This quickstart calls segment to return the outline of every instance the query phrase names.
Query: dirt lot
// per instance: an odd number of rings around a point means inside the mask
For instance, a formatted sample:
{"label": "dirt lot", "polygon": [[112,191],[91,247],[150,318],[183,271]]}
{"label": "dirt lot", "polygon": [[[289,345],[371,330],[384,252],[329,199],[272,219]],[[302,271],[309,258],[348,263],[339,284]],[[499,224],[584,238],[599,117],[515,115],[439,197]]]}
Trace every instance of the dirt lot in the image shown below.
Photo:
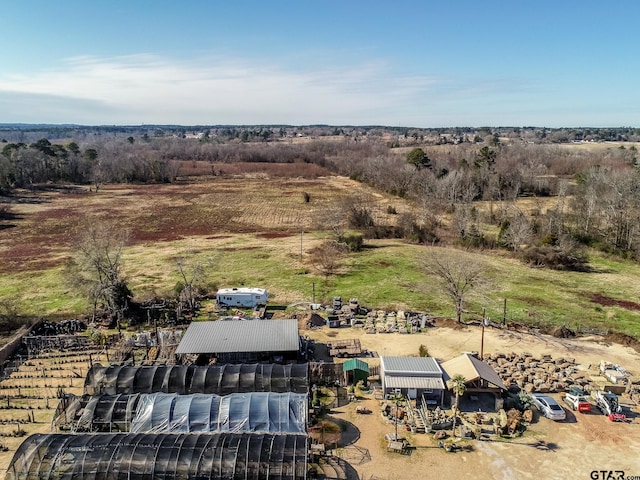
{"label": "dirt lot", "polygon": [[[356,469],[361,479],[450,478],[544,479],[589,478],[591,470],[624,470],[627,475],[640,475],[640,416],[628,424],[612,423],[596,410],[590,415],[568,413],[567,421],[556,423],[545,418],[536,418],[523,437],[509,441],[468,441],[469,452],[447,453],[440,449],[430,435],[405,433],[410,442],[417,447],[410,455],[387,453],[383,435],[394,431],[394,425],[387,422],[380,413],[380,401],[370,397],[334,410],[333,415],[352,424],[350,437],[357,439],[352,445],[368,449],[370,461],[350,446],[342,450],[342,455]],[[601,359],[620,364],[637,375],[640,356],[636,351],[620,345],[601,342],[595,337],[579,339],[559,339],[543,335],[534,335],[486,329],[484,353],[505,352],[528,352],[536,356],[547,354],[554,356],[574,357],[584,369],[598,364]],[[347,328],[330,330],[325,327],[319,330],[303,332],[318,341],[343,338],[359,338],[363,347],[380,355],[416,355],[421,344],[427,345],[431,355],[441,360],[448,360],[465,351],[480,350],[480,327],[465,327],[458,329],[436,327],[423,334],[410,335],[390,334],[364,334],[363,330]],[[354,412],[357,405],[365,405],[374,411],[373,415],[359,415]],[[370,365],[379,362],[379,358],[365,358]]]}

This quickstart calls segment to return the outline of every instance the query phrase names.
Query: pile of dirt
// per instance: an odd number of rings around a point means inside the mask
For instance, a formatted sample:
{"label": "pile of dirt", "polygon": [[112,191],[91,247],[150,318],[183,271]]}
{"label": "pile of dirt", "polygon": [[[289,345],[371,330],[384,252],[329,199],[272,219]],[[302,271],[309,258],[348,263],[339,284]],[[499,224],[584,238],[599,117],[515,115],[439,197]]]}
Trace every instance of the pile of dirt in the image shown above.
{"label": "pile of dirt", "polygon": [[604,336],[606,341],[619,344],[630,347],[639,352],[640,352],[640,341],[626,334],[622,333],[610,333]]}
{"label": "pile of dirt", "polygon": [[433,319],[435,326],[440,327],[445,327],[450,328],[455,330],[459,330],[464,329],[466,325],[454,319],[442,317],[437,317]]}
{"label": "pile of dirt", "polygon": [[319,327],[326,325],[326,321],[323,317],[316,313],[311,313],[307,318],[307,322],[306,324],[308,328]]}
{"label": "pile of dirt", "polygon": [[548,333],[554,337],[559,338],[571,338],[576,336],[576,332],[572,330],[565,326],[557,326],[552,328],[551,328],[549,332]]}
{"label": "pile of dirt", "polygon": [[293,315],[293,318],[297,319],[298,325],[299,330],[304,330],[316,328],[321,327],[326,325],[326,320],[321,316],[314,312],[313,313],[297,314]]}

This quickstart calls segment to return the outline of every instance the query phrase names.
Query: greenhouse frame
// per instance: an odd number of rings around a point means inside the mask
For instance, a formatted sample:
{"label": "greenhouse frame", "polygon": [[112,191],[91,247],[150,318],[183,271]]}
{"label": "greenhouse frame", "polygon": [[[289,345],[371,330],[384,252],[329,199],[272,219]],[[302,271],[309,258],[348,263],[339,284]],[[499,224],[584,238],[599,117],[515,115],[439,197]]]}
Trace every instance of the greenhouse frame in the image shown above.
{"label": "greenhouse frame", "polygon": [[75,397],[69,396],[62,399],[56,413],[54,424],[58,429],[76,432],[131,432],[135,433],[188,432],[200,432],[305,433],[308,415],[308,398],[306,394],[263,392],[250,392],[221,396],[213,394],[197,394],[185,395],[160,393],[108,395]]}
{"label": "greenhouse frame", "polygon": [[189,365],[157,366],[107,366],[93,365],[85,378],[85,393],[89,395],[108,395],[142,393],[155,393],[159,392],[184,394],[207,393],[222,395],[249,392],[279,392],[308,393],[309,383],[308,364],[222,364],[202,366]]}
{"label": "greenhouse frame", "polygon": [[168,478],[185,479],[306,480],[308,440],[307,435],[247,434],[229,434],[36,434],[29,437],[18,448],[7,470],[6,480],[134,480]]}
{"label": "greenhouse frame", "polygon": [[136,414],[138,404],[141,394],[97,395],[93,396],[85,395],[81,396],[65,395],[60,401],[56,409],[52,425],[57,431],[86,432],[128,432],[132,421]]}

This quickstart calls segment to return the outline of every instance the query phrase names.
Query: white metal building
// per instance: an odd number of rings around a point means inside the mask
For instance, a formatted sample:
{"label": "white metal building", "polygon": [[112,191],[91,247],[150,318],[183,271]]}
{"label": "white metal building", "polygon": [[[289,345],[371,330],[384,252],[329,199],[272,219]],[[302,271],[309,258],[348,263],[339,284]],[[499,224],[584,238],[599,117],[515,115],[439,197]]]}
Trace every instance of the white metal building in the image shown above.
{"label": "white metal building", "polygon": [[385,396],[398,392],[412,399],[424,398],[427,402],[441,405],[443,401],[445,388],[442,370],[434,358],[430,357],[403,357],[381,356],[380,361],[380,379]]}

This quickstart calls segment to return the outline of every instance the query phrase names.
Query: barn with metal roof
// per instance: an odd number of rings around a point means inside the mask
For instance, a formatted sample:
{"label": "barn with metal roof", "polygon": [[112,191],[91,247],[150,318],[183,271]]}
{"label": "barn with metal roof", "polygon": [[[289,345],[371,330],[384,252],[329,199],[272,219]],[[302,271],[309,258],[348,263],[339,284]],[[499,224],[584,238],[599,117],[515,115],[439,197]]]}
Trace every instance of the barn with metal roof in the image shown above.
{"label": "barn with metal roof", "polygon": [[199,322],[194,322],[190,324],[177,349],[176,354],[189,354],[203,356],[202,362],[214,357],[218,363],[246,363],[266,361],[280,363],[297,360],[301,345],[297,320],[293,319],[279,320],[226,320]]}
{"label": "barn with metal roof", "polygon": [[411,357],[381,356],[380,361],[380,379],[385,396],[398,392],[412,399],[418,399],[422,398],[429,403],[441,405],[444,398],[445,386],[443,380],[443,372],[436,360],[430,357]]}
{"label": "barn with metal roof", "polygon": [[445,381],[458,374],[463,376],[466,380],[467,392],[471,393],[478,392],[492,392],[499,393],[507,388],[493,368],[470,353],[464,353],[464,354],[442,363],[441,366],[444,372]]}

